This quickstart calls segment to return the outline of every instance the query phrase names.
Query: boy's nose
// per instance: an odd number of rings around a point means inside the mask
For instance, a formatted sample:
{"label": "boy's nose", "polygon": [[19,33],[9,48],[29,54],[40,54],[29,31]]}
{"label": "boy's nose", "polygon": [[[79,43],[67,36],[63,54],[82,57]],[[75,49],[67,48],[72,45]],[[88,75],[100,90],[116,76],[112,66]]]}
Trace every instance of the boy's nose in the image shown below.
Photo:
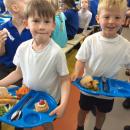
{"label": "boy's nose", "polygon": [[107,21],[110,23],[114,23],[115,21],[115,19],[113,18],[111,18]]}
{"label": "boy's nose", "polygon": [[45,26],[44,22],[40,22],[39,27],[40,28],[44,29],[45,27]]}

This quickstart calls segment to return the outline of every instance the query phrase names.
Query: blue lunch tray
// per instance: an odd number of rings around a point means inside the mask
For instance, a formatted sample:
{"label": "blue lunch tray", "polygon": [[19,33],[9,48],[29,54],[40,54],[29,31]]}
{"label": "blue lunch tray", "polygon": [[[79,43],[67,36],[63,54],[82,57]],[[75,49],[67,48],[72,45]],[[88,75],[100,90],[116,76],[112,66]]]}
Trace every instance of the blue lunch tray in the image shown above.
{"label": "blue lunch tray", "polygon": [[[31,90],[28,94],[23,97],[11,110],[4,115],[0,117],[0,121],[3,122],[4,122],[10,125],[21,128],[32,128],[37,126],[42,125],[46,123],[52,122],[56,117],[56,115],[50,116],[49,115],[50,112],[57,107],[57,104],[55,100],[51,96],[44,92],[42,92]],[[49,106],[49,110],[46,112],[36,112],[34,108],[34,104],[40,100],[41,99],[45,100],[47,101]],[[22,112],[22,113],[21,117],[17,120],[15,120],[11,121],[11,115],[22,106],[22,105],[30,96],[31,98],[27,104],[23,107]],[[15,95],[15,91],[19,88],[18,87],[16,88],[10,88],[9,91],[12,95]]]}
{"label": "blue lunch tray", "polygon": [[130,97],[130,83],[128,83],[128,82],[115,79],[106,78],[108,79],[106,79],[106,83],[108,87],[108,91],[104,91],[103,88],[103,83],[101,77],[93,77],[94,80],[98,80],[99,84],[98,85],[99,90],[97,91],[93,91],[95,90],[88,89],[81,85],[80,82],[81,78],[77,79],[71,83],[79,89],[79,90],[84,92],[87,93],[94,95],[101,95],[111,97]]}

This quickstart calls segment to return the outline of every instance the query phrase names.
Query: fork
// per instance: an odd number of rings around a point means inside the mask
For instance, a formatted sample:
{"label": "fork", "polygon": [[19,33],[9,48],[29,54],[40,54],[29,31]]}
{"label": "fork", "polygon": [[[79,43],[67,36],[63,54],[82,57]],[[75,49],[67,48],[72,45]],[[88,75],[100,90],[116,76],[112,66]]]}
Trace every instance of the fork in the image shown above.
{"label": "fork", "polygon": [[108,92],[109,92],[109,87],[107,83],[107,80],[105,76],[102,76],[101,78],[103,85],[103,91]]}

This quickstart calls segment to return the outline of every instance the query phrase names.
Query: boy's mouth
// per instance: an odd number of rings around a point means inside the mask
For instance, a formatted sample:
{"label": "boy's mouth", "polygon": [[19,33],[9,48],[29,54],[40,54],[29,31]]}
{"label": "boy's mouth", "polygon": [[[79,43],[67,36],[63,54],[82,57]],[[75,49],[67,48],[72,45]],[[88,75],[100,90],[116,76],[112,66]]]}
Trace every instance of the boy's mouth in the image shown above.
{"label": "boy's mouth", "polygon": [[45,34],[49,34],[46,32],[38,32],[36,33],[40,35]]}
{"label": "boy's mouth", "polygon": [[112,30],[116,29],[116,27],[107,27],[108,30]]}

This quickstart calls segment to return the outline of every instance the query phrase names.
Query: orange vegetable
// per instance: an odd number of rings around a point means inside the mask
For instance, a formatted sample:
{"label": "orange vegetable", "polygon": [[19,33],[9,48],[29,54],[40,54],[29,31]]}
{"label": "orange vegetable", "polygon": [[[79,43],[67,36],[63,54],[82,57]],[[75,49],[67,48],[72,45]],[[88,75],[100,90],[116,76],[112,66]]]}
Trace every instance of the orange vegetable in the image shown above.
{"label": "orange vegetable", "polygon": [[16,92],[16,95],[20,98],[27,94],[30,90],[30,89],[23,84]]}

